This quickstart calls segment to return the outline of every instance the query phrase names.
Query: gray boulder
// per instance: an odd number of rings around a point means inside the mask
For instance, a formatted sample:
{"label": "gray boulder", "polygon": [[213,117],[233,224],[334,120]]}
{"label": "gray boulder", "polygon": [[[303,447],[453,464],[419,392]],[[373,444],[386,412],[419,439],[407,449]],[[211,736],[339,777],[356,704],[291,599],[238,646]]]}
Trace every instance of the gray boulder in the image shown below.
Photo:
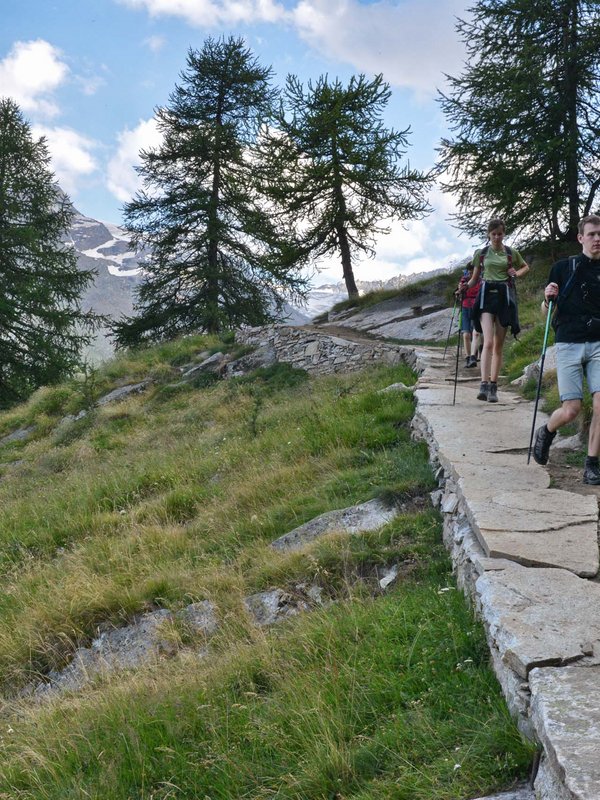
{"label": "gray boulder", "polygon": [[220,351],[203,360],[202,362],[186,370],[182,375],[182,379],[185,381],[192,381],[200,374],[205,372],[222,373],[226,362],[226,356]]}
{"label": "gray boulder", "polygon": [[229,362],[225,367],[225,373],[227,377],[236,377],[241,376],[259,368],[270,366],[278,361],[276,352],[274,348],[269,346],[262,346],[236,360]]}

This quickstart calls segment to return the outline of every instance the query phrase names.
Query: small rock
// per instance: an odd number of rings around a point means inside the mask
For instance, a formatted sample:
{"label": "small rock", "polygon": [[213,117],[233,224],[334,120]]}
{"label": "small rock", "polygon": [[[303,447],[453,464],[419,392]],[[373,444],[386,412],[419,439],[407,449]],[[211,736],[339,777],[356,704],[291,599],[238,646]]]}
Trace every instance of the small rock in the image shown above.
{"label": "small rock", "polygon": [[382,589],[386,589],[391,583],[395,581],[399,573],[399,565],[394,565],[385,572],[383,577],[379,580],[379,584]]}
{"label": "small rock", "polygon": [[413,392],[415,388],[414,386],[410,387],[401,382],[397,382],[377,391],[378,394],[384,394],[392,392],[409,391]]}

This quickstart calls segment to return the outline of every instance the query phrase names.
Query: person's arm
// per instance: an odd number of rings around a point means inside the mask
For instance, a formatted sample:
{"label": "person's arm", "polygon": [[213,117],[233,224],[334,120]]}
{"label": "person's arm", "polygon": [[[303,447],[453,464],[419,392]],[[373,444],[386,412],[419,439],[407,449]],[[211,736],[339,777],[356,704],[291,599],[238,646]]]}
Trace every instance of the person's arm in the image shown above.
{"label": "person's arm", "polygon": [[466,287],[471,289],[478,281],[480,276],[481,270],[479,263],[474,266],[473,274],[469,281],[467,282]]}
{"label": "person's arm", "polygon": [[518,278],[522,277],[528,273],[530,268],[528,264],[524,262],[522,267],[515,273],[516,277]]}
{"label": "person's arm", "polygon": [[516,270],[513,266],[509,269],[507,274],[511,277],[515,278],[519,278],[525,275],[529,272],[529,266],[522,258],[518,253],[520,267]]}

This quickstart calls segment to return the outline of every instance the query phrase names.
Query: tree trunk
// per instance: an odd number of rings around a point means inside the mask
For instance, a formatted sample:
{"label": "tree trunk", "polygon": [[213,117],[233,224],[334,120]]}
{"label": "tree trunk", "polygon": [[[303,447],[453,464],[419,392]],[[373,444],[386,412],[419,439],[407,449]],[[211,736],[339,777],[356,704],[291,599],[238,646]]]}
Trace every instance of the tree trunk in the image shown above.
{"label": "tree trunk", "polygon": [[221,113],[220,108],[221,98],[219,98],[219,108],[216,115],[215,148],[215,156],[214,160],[210,203],[208,215],[208,262],[209,268],[207,292],[206,331],[210,334],[217,334],[220,330],[219,314],[218,255],[218,223],[220,188],[220,176],[221,178],[218,143]]}
{"label": "tree trunk", "polygon": [[564,68],[564,88],[563,95],[565,102],[565,121],[566,125],[565,136],[568,145],[566,153],[566,179],[568,198],[568,218],[567,229],[563,238],[567,241],[577,241],[577,227],[580,216],[580,204],[578,178],[578,141],[579,137],[578,108],[578,73],[577,58],[578,36],[578,10],[579,0],[569,0],[565,5],[562,26]]}
{"label": "tree trunk", "polygon": [[359,297],[359,292],[355,280],[352,267],[350,248],[347,233],[343,226],[337,229],[337,233],[342,262],[344,280],[347,288],[349,299],[353,299]]}

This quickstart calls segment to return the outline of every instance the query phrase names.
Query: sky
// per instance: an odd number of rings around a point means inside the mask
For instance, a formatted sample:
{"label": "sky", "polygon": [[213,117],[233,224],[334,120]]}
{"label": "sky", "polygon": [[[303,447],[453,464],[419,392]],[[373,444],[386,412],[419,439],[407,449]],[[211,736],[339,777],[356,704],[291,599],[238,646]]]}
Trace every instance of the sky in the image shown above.
{"label": "sky", "polygon": [[[189,48],[200,50],[208,37],[241,37],[262,65],[272,67],[274,84],[282,87],[288,74],[296,74],[303,83],[325,74],[347,82],[352,74],[382,75],[393,91],[385,115],[386,126],[399,130],[411,127],[406,158],[414,168],[426,170],[433,166],[441,137],[449,133],[436,96],[445,86],[445,75],[459,75],[464,65],[465,49],[455,30],[456,19],[467,17],[468,0],[181,0],[2,0],[2,23],[0,29],[0,97],[10,96],[17,102],[35,137],[46,136],[54,173],[80,213],[108,223],[122,224],[122,208],[140,186],[135,168],[140,149],[159,145],[153,111],[167,102],[185,67]],[[375,258],[363,258],[353,266],[358,280],[386,280],[394,276],[436,269],[470,254],[476,245],[450,225],[448,217],[455,209],[453,199],[435,187],[428,198],[435,211],[425,220],[391,224],[389,234],[377,238]],[[315,284],[341,281],[343,275],[338,258],[320,262]]]}

